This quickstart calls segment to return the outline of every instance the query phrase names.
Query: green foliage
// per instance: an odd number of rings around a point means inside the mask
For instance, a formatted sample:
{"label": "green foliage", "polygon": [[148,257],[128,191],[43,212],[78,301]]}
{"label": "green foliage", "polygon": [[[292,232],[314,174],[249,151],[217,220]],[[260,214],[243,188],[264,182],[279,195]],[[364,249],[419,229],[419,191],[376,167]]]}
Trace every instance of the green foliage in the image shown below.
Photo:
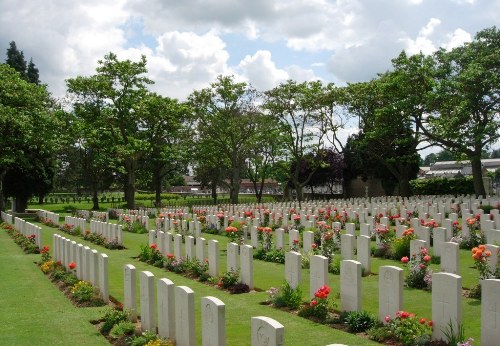
{"label": "green foliage", "polygon": [[110,335],[116,338],[125,335],[133,335],[135,331],[135,324],[129,321],[122,321],[120,322],[119,322],[113,326],[109,333]]}
{"label": "green foliage", "polygon": [[357,333],[360,332],[364,332],[371,328],[377,324],[377,318],[370,313],[366,311],[351,311],[345,313],[341,318],[343,323],[347,325],[349,332]]}
{"label": "green foliage", "polygon": [[219,276],[217,286],[223,289],[229,289],[238,283],[239,279],[239,272],[237,271],[228,271],[223,273],[223,274]]}
{"label": "green foliage", "polygon": [[92,285],[88,282],[84,281],[79,281],[72,287],[71,292],[74,298],[79,302],[85,302],[89,301],[93,298],[94,294],[94,289]]}
{"label": "green foliage", "polygon": [[398,311],[396,314],[396,318],[392,319],[388,316],[386,319],[387,324],[383,325],[378,325],[370,329],[368,332],[370,339],[380,342],[392,339],[400,343],[404,346],[426,345],[431,341],[432,327],[432,323],[424,318],[419,318],[416,316],[405,311]]}
{"label": "green foliage", "polygon": [[445,336],[448,343],[448,345],[459,345],[465,341],[465,332],[463,324],[459,323],[456,327],[452,320],[450,320],[444,330],[441,330]]}
{"label": "green foliage", "polygon": [[442,178],[420,179],[413,180],[410,182],[411,190],[413,195],[449,195],[474,194],[474,187],[472,177],[466,177],[464,178]]}
{"label": "green foliage", "polygon": [[[152,193],[136,193],[134,198],[138,201],[153,200],[155,199],[156,195]],[[160,197],[161,197],[162,200],[176,200],[180,198],[180,196],[176,194],[168,193],[161,193]]]}
{"label": "green foliage", "polygon": [[102,319],[104,323],[103,324],[100,328],[100,332],[104,334],[108,334],[115,325],[128,319],[128,316],[126,312],[118,309],[111,308],[107,308]]}
{"label": "green foliage", "polygon": [[302,290],[298,287],[295,289],[291,288],[288,282],[285,282],[274,296],[274,298],[272,302],[274,306],[279,308],[286,307],[294,310],[299,308],[302,302]]}

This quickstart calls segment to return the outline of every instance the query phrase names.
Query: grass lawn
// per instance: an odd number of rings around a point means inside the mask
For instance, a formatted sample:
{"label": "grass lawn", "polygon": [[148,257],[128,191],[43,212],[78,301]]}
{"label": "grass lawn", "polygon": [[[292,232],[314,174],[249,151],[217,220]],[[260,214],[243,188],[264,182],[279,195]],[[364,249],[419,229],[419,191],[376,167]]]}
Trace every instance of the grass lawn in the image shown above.
{"label": "grass lawn", "polygon": [[[267,316],[275,319],[285,326],[285,344],[327,345],[333,343],[343,343],[349,345],[380,345],[369,340],[315,323],[292,314],[258,304],[267,299],[266,290],[272,287],[279,287],[284,281],[284,265],[254,260],[254,282],[257,292],[239,295],[231,295],[215,288],[140,262],[133,257],[138,256],[141,245],[147,244],[148,239],[146,234],[141,235],[124,232],[123,239],[127,250],[109,250],[87,242],[80,238],[74,239],[109,256],[109,290],[111,295],[123,302],[123,265],[132,263],[139,272],[143,270],[151,271],[157,279],[167,277],[177,285],[184,285],[193,289],[195,293],[197,344],[201,344],[201,323],[199,299],[204,296],[214,296],[222,300],[226,305],[227,345],[250,345],[250,319],[254,316]],[[105,340],[97,335],[95,330],[88,321],[99,316],[100,308],[74,308],[68,300],[50,283],[33,263],[40,258],[39,255],[25,255],[6,234],[2,234],[0,239],[7,243],[28,268],[22,271],[27,273],[22,278],[15,274],[18,268],[12,269],[7,266],[7,258],[2,253],[0,274],[12,276],[12,284],[6,285],[5,281],[0,284],[1,292],[5,291],[4,284],[8,287],[15,287],[29,281],[37,282],[37,298],[42,306],[32,309],[30,303],[26,307],[16,302],[17,293],[7,305],[11,311],[4,311],[6,306],[1,299],[0,311],[5,312],[0,319],[10,319],[15,315],[22,315],[37,327],[22,328],[27,331],[24,337],[36,339],[40,334],[35,332],[41,324],[40,330],[63,334],[69,332],[75,345],[75,340],[90,345],[94,340],[106,344]],[[382,265],[392,265],[401,266],[400,261],[395,261],[372,258],[372,275],[362,278],[362,309],[378,315],[378,268]],[[462,303],[462,312],[465,336],[474,338],[476,344],[480,343],[480,303],[476,300],[463,298]],[[404,309],[426,318],[431,318],[431,292],[404,288]],[[477,282],[477,272],[472,266],[469,250],[460,250],[460,266],[464,287],[473,287]],[[204,234],[203,238],[219,240],[221,253],[220,272],[225,271],[226,265],[225,249],[228,237]],[[331,295],[341,307],[338,298],[340,288],[338,275],[329,274],[329,281],[332,291]],[[309,298],[309,270],[303,269],[301,283],[304,301]],[[52,233],[64,234],[56,229],[43,226],[43,244],[52,247]],[[51,295],[46,297],[50,292],[61,300],[62,307],[53,312],[53,321],[44,307],[48,306],[56,306]],[[74,312],[74,319],[64,316],[64,327],[57,329],[52,326],[58,323],[57,311],[68,315],[68,311]],[[34,320],[31,315],[39,315],[38,311],[44,311],[45,318],[39,322]],[[31,283],[26,294],[27,298],[33,296]],[[439,265],[431,265],[434,272],[438,271]],[[12,329],[17,330],[19,323],[15,323]],[[18,339],[20,343],[13,342],[12,344],[23,344],[24,340]],[[151,220],[151,230],[154,226],[154,220]],[[9,326],[8,321],[0,321]],[[13,338],[18,338],[17,334],[13,333]],[[68,238],[73,237],[63,234]]]}

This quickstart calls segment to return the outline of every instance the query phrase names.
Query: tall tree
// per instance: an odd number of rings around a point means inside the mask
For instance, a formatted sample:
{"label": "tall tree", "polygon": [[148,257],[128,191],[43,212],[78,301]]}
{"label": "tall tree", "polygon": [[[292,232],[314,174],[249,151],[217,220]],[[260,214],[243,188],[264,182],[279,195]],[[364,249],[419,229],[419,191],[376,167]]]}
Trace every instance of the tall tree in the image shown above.
{"label": "tall tree", "polygon": [[448,51],[442,49],[435,53],[435,87],[429,95],[429,113],[422,125],[422,129],[431,140],[450,150],[459,154],[465,154],[471,162],[472,167],[474,188],[476,195],[486,195],[482,178],[481,154],[500,138],[500,32],[495,26],[478,32],[473,41]]}
{"label": "tall tree", "polygon": [[26,73],[26,77],[27,81],[38,85],[40,84],[39,75],[39,71],[38,69],[33,62],[32,58],[30,58],[30,61],[27,67]]}
{"label": "tall tree", "polygon": [[[37,193],[42,193],[51,188],[55,153],[59,145],[58,136],[60,121],[58,115],[60,113],[51,99],[45,87],[26,82],[22,79],[17,71],[5,64],[0,64],[0,114],[0,209],[4,211],[4,196],[12,196],[17,198],[18,211],[23,211],[26,207],[28,198]],[[26,183],[11,187],[7,190],[2,187],[7,175],[16,172],[15,176],[19,181],[23,180]]]}
{"label": "tall tree", "polygon": [[[252,142],[252,138],[255,134],[256,124],[256,116],[259,112],[256,102],[258,95],[255,89],[245,83],[236,83],[233,76],[219,76],[216,81],[208,88],[193,92],[189,97],[189,102],[192,107],[197,125],[196,131],[198,148],[212,148],[218,151],[210,151],[209,155],[219,155],[228,169],[228,184],[232,203],[237,203],[241,179],[241,173],[244,168],[245,161],[249,154],[248,150]],[[219,160],[210,160],[214,162]]]}
{"label": "tall tree", "polygon": [[9,47],[7,50],[7,55],[6,64],[13,68],[20,74],[22,79],[26,80],[27,74],[27,64],[24,55],[23,51],[19,51],[14,41],[9,43]]}
{"label": "tall tree", "polygon": [[190,157],[189,143],[192,136],[190,127],[188,121],[190,113],[188,106],[177,101],[177,100],[151,93],[144,100],[141,106],[141,111],[143,115],[143,121],[141,127],[143,127],[145,143],[147,143],[147,149],[142,160],[144,163],[143,167],[150,171],[152,176],[152,186],[155,192],[155,202],[157,206],[161,206],[161,195],[163,184],[167,179],[173,178],[177,175],[185,173]]}
{"label": "tall tree", "polygon": [[98,60],[97,74],[90,77],[81,76],[67,80],[68,92],[76,97],[76,105],[83,102],[89,94],[97,98],[102,105],[103,109],[93,123],[87,124],[101,131],[105,131],[112,139],[111,143],[114,147],[117,158],[120,162],[123,169],[123,180],[124,192],[127,208],[135,209],[135,192],[136,172],[140,158],[144,153],[145,144],[141,134],[141,112],[138,108],[147,94],[147,85],[153,82],[143,75],[147,73],[145,56],[142,56],[140,62],[134,62],[130,60],[120,61],[114,53],[108,53],[103,60]]}
{"label": "tall tree", "polygon": [[[327,115],[331,115],[332,109],[332,101],[329,97],[333,88],[332,84],[324,86],[320,81],[299,83],[290,80],[267,92],[264,107],[275,119],[281,123],[285,136],[284,144],[286,148],[286,154],[289,160],[295,162],[301,162],[313,157],[323,148],[326,134],[328,129]],[[292,183],[296,191],[299,202],[303,200],[303,189],[308,183],[317,167],[314,162],[310,162],[312,169],[308,176],[302,178],[300,174],[300,165],[296,165],[290,177]]]}

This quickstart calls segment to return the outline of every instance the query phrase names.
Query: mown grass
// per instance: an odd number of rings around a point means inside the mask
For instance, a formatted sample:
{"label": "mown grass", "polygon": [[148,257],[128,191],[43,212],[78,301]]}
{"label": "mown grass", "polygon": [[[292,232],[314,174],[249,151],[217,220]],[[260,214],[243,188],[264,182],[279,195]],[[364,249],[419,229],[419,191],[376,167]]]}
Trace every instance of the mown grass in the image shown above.
{"label": "mown grass", "polygon": [[[254,316],[268,316],[277,320],[285,326],[285,339],[287,344],[327,345],[333,343],[342,343],[350,345],[378,345],[372,341],[311,322],[292,314],[259,304],[267,299],[266,290],[272,287],[279,287],[284,281],[284,265],[258,261],[254,261],[254,281],[257,292],[240,295],[231,295],[215,288],[140,262],[136,259],[141,245],[147,244],[148,239],[146,234],[141,235],[124,232],[124,240],[127,250],[108,250],[76,238],[77,241],[109,255],[109,283],[110,295],[123,302],[123,265],[132,263],[139,272],[145,270],[152,272],[158,280],[165,277],[170,279],[177,285],[184,285],[193,289],[196,295],[196,325],[197,343],[201,345],[201,323],[199,299],[204,296],[214,296],[222,300],[226,305],[227,345],[250,345],[250,318]],[[368,311],[377,316],[378,312],[378,268],[382,265],[392,265],[401,266],[400,261],[372,258],[372,274],[362,279],[362,309]],[[462,317],[466,337],[471,337],[480,343],[480,304],[477,300],[463,298],[462,303]],[[430,319],[432,315],[431,306],[431,292],[404,288],[404,309]],[[477,283],[477,272],[472,266],[469,250],[460,250],[460,268],[464,287],[471,288]],[[205,239],[217,239],[220,244],[221,255],[220,272],[225,271],[226,265],[225,251],[228,238],[223,236],[203,234]],[[329,274],[329,281],[332,291],[331,295],[341,308],[338,298],[340,286],[338,275]],[[302,270],[302,282],[301,287],[305,301],[309,296],[309,270]],[[52,246],[52,233],[61,233],[56,229],[43,226],[43,244]],[[40,277],[44,275],[34,266],[35,281],[44,281]],[[93,317],[85,315],[75,329]],[[435,272],[439,271],[439,265],[430,266]],[[87,336],[83,334],[81,342],[85,342]],[[24,312],[24,308],[14,309],[19,312]],[[34,258],[31,262],[36,261],[37,257],[21,255]],[[151,219],[151,228],[155,222]]]}

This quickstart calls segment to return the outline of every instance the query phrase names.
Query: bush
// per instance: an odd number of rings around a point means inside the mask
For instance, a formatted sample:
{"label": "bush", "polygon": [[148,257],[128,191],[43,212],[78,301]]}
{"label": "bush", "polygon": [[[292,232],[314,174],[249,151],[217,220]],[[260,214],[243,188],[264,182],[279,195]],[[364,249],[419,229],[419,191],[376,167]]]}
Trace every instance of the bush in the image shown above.
{"label": "bush", "polygon": [[420,179],[410,181],[411,191],[413,195],[450,195],[474,194],[474,190],[472,177],[468,177],[464,178],[442,178]]}
{"label": "bush", "polygon": [[133,335],[135,331],[135,324],[129,321],[121,321],[113,326],[109,334],[114,337],[117,338],[124,335]]}
{"label": "bush", "polygon": [[83,302],[90,301],[92,298],[94,294],[94,289],[92,285],[88,282],[84,281],[80,281],[74,285],[71,290],[71,294],[72,293],[74,298],[79,302]]}
{"label": "bush", "polygon": [[274,306],[279,308],[283,307],[287,307],[291,309],[298,309],[301,304],[302,300],[302,292],[299,287],[295,289],[291,288],[288,282],[285,282],[280,288],[277,293],[276,293],[272,302]]}
{"label": "bush", "polygon": [[345,313],[342,317],[343,322],[347,325],[349,331],[353,333],[364,332],[376,325],[377,319],[367,311],[353,311]]}
{"label": "bush", "polygon": [[104,323],[100,328],[100,332],[104,334],[108,334],[115,325],[121,322],[126,321],[127,321],[128,317],[127,313],[121,310],[117,309],[109,308],[108,310],[107,308],[103,317]]}

